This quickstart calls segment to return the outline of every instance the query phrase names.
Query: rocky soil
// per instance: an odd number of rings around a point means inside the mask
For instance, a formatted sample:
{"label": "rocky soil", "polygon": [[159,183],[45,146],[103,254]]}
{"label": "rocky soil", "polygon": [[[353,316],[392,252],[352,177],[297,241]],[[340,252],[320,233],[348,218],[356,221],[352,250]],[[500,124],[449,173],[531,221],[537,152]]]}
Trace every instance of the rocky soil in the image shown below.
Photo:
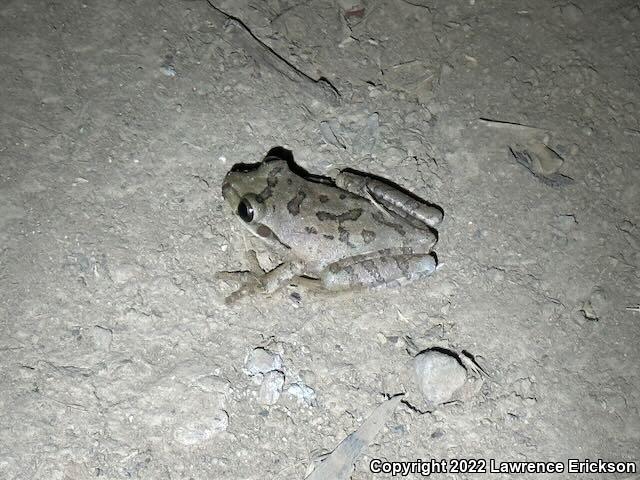
{"label": "rocky soil", "polygon": [[[639,461],[640,443],[640,272],[640,5],[636,1],[416,0],[241,0],[129,0],[120,2],[7,0],[0,7],[1,58],[0,169],[0,479],[301,479],[392,394],[408,393],[355,466],[352,479],[391,478],[369,472],[370,459],[402,460],[467,458],[565,461],[569,458]],[[442,207],[445,213],[436,250],[442,266],[430,279],[399,288],[330,295],[292,287],[229,307],[222,300],[231,287],[215,279],[215,272],[243,268],[250,241],[221,197],[220,181],[235,162],[257,162],[273,146],[287,146],[303,168],[322,175],[337,167],[350,167],[384,176]],[[481,385],[450,403],[425,407],[410,366],[416,353],[434,347],[468,353],[483,373]],[[532,152],[533,145],[547,145],[558,162],[551,167],[534,155],[529,169],[517,161],[509,148]],[[578,478],[636,478],[628,475],[582,475]],[[448,473],[436,478],[455,479],[480,476]]]}

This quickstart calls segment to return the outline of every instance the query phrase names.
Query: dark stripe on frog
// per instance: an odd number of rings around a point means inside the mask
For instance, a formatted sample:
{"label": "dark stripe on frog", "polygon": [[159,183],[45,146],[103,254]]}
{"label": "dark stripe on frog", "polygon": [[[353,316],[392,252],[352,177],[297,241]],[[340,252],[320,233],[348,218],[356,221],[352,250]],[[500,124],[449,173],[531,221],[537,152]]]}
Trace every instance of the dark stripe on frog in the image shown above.
{"label": "dark stripe on frog", "polygon": [[399,270],[407,279],[411,278],[410,266],[408,260],[408,256],[404,255],[397,255],[393,257]]}
{"label": "dark stripe on frog", "polygon": [[362,209],[358,208],[357,209],[353,209],[339,215],[333,214],[329,212],[324,211],[320,211],[316,213],[317,218],[321,221],[336,221],[339,223],[346,221],[354,221],[358,219],[362,214]]}
{"label": "dark stripe on frog", "polygon": [[283,168],[279,167],[270,171],[267,180],[267,185],[261,192],[256,195],[256,200],[261,203],[264,203],[265,200],[271,197],[273,193],[272,189],[278,184],[278,176]]}
{"label": "dark stripe on frog", "polygon": [[270,228],[263,224],[261,224],[257,227],[256,232],[260,237],[267,238],[271,236],[272,232]]}
{"label": "dark stripe on frog", "polygon": [[406,235],[406,232],[402,225],[392,222],[386,219],[383,214],[379,212],[372,213],[373,219],[382,224],[392,228],[402,236]]}
{"label": "dark stripe on frog", "polygon": [[375,282],[375,285],[381,285],[385,283],[385,279],[380,272],[376,263],[374,260],[366,260],[361,263],[362,267],[367,273]]}
{"label": "dark stripe on frog", "polygon": [[272,196],[272,189],[270,186],[266,186],[261,192],[256,195],[256,200],[260,203],[264,203],[264,201]]}
{"label": "dark stripe on frog", "polygon": [[273,168],[269,173],[267,179],[267,183],[270,187],[274,187],[277,185],[278,181],[278,177],[282,171],[282,167],[276,167],[278,168]]}
{"label": "dark stripe on frog", "polygon": [[319,201],[322,203],[327,203],[329,201],[329,197],[326,195],[319,195]]}
{"label": "dark stripe on frog", "polygon": [[300,213],[300,206],[303,201],[306,197],[306,193],[302,191],[298,191],[298,192],[287,204],[287,209],[291,215],[296,216]]}
{"label": "dark stripe on frog", "polygon": [[326,234],[321,235],[325,238],[329,240],[332,240],[336,237],[332,236],[334,235]]}
{"label": "dark stripe on frog", "polygon": [[310,234],[317,234],[318,232],[316,228],[312,226],[307,226],[306,228],[305,226],[305,231]]}
{"label": "dark stripe on frog", "polygon": [[339,226],[338,229],[339,237],[338,235],[338,240],[352,248],[356,247],[357,246],[350,242],[350,235],[349,231],[345,229],[341,226]]}
{"label": "dark stripe on frog", "polygon": [[368,244],[375,240],[376,236],[375,232],[369,230],[363,229],[361,233],[363,240],[365,244]]}

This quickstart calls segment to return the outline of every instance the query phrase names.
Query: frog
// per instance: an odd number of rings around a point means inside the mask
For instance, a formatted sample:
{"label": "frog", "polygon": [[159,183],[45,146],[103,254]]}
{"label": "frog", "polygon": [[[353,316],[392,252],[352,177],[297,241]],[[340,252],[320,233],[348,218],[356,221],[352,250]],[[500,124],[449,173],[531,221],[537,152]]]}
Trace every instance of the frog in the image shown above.
{"label": "frog", "polygon": [[310,174],[284,155],[267,154],[260,162],[235,164],[223,179],[222,195],[241,225],[282,258],[282,262],[268,272],[263,270],[254,250],[247,251],[250,269],[242,272],[220,272],[220,278],[241,274],[241,286],[225,298],[225,303],[230,304],[258,293],[270,295],[286,285],[292,285],[332,292],[403,285],[431,275],[438,267],[437,255],[432,250],[437,241],[436,227],[443,219],[443,210],[384,178],[347,168],[335,171],[332,176]]}

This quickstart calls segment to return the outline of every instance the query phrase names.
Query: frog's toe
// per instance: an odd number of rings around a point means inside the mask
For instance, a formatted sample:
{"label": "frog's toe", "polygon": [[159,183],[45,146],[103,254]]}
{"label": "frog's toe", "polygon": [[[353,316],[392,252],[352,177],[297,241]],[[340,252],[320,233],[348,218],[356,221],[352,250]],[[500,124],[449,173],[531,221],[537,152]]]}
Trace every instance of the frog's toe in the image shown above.
{"label": "frog's toe", "polygon": [[225,305],[232,305],[237,303],[240,299],[244,297],[244,295],[240,294],[239,290],[236,290],[236,291],[232,293],[225,297],[224,301]]}
{"label": "frog's toe", "polygon": [[255,280],[248,283],[243,284],[240,288],[228,295],[225,299],[225,304],[230,305],[238,302],[244,298],[247,297],[253,296],[259,293],[264,293],[264,285],[260,282]]}
{"label": "frog's toe", "polygon": [[256,276],[253,272],[247,271],[236,271],[232,272],[226,271],[217,272],[214,276],[215,280],[220,280],[229,283],[244,284],[256,280]]}

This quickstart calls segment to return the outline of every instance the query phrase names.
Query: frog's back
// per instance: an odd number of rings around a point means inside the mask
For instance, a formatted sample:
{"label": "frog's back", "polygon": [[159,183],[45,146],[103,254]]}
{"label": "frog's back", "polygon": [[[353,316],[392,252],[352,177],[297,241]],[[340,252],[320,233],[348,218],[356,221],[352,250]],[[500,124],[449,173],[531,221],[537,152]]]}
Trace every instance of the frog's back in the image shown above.
{"label": "frog's back", "polygon": [[312,271],[320,271],[332,263],[350,257],[393,248],[402,248],[414,251],[429,251],[436,240],[435,235],[427,229],[416,228],[401,217],[383,209],[367,199],[345,191],[335,186],[311,182],[303,180],[297,187],[289,192],[290,198],[279,201],[280,209],[281,240],[289,246],[297,257],[306,262]]}

